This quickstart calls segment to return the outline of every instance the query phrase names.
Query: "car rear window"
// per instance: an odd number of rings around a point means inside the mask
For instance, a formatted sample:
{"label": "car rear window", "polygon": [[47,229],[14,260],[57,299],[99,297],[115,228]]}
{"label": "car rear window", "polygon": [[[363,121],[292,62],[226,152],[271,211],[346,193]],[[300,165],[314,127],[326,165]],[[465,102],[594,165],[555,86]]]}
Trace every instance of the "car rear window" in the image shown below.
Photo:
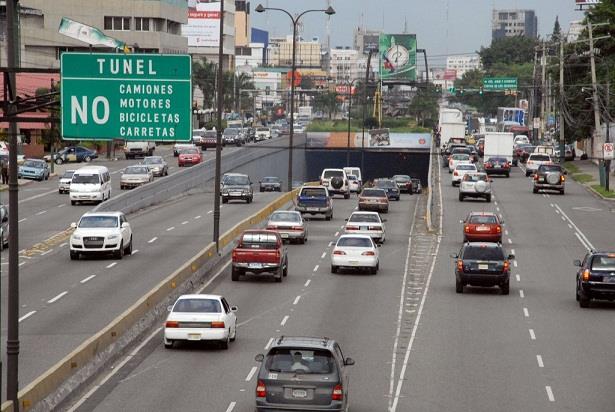
{"label": "car rear window", "polygon": [[227,185],[247,185],[249,184],[249,180],[247,176],[233,176],[229,175],[224,179],[223,183]]}
{"label": "car rear window", "polygon": [[531,154],[529,158],[530,160],[537,161],[549,161],[551,160],[549,156],[548,155],[540,154]]}
{"label": "car rear window", "polygon": [[464,181],[469,182],[487,181],[487,176],[484,174],[466,174],[463,179]]}
{"label": "car rear window", "polygon": [[383,190],[379,189],[364,189],[361,194],[362,197],[386,197],[386,194]]}
{"label": "car rear window", "polygon": [[266,369],[270,372],[284,373],[321,374],[332,374],[335,370],[335,361],[331,353],[326,350],[320,350],[285,348],[274,348],[268,354],[265,363]]}
{"label": "car rear window", "polygon": [[326,170],[328,171],[324,171],[323,178],[329,179],[335,177],[342,177],[344,176],[344,172],[341,170]]}
{"label": "car rear window", "polygon": [[397,188],[397,186],[395,182],[391,180],[378,180],[374,182],[376,187],[383,188]]}
{"label": "car rear window", "polygon": [[469,160],[469,155],[467,154],[454,154],[453,156],[452,154],[452,159],[455,160]]}
{"label": "car rear window", "polygon": [[359,237],[341,237],[338,241],[336,246],[345,247],[372,247],[371,239]]}
{"label": "car rear window", "polygon": [[479,224],[496,224],[497,220],[495,216],[491,215],[473,215],[468,219],[468,223]]}
{"label": "car rear window", "polygon": [[247,233],[242,236],[239,246],[243,248],[262,249],[277,249],[277,237],[275,234],[271,233],[255,232],[257,233]]}
{"label": "car rear window", "polygon": [[262,180],[262,182],[267,183],[275,183],[280,182],[280,179],[276,177],[264,177]]}
{"label": "car rear window", "polygon": [[300,196],[305,197],[325,197],[327,196],[326,191],[324,188],[305,188],[300,192]]}
{"label": "car rear window", "polygon": [[472,170],[476,171],[477,169],[475,165],[469,164],[461,164],[456,167],[457,170]]}
{"label": "car rear window", "polygon": [[561,166],[557,165],[541,165],[538,170],[542,172],[560,172],[562,171]]}
{"label": "car rear window", "polygon": [[602,256],[598,255],[593,257],[591,265],[591,269],[595,271],[609,271],[607,272],[615,271],[615,256],[611,257],[602,255]]}
{"label": "car rear window", "polygon": [[504,255],[502,249],[498,247],[484,246],[469,246],[464,248],[463,254],[462,258],[469,260],[493,260],[495,261],[504,260]]}
{"label": "car rear window", "polygon": [[270,221],[277,222],[284,221],[299,222],[301,221],[301,217],[298,213],[288,212],[276,212],[271,215],[270,220]]}
{"label": "car rear window", "polygon": [[221,305],[219,301],[214,299],[194,299],[188,298],[179,300],[173,307],[173,312],[201,313],[221,313]]}
{"label": "car rear window", "polygon": [[352,214],[348,221],[351,222],[369,222],[380,223],[380,220],[378,215],[374,214]]}

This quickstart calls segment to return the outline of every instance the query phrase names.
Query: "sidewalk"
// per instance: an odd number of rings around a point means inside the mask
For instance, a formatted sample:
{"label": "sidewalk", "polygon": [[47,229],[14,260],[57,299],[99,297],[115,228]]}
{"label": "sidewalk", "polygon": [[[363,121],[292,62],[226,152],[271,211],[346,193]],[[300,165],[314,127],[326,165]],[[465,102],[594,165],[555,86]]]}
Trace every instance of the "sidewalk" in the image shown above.
{"label": "sidewalk", "polygon": [[576,160],[571,162],[565,162],[564,165],[568,172],[568,176],[572,179],[584,185],[590,192],[603,199],[608,200],[615,200],[615,174],[611,172],[610,179],[610,191],[606,192],[604,188],[600,186],[599,168],[597,164],[589,160]]}

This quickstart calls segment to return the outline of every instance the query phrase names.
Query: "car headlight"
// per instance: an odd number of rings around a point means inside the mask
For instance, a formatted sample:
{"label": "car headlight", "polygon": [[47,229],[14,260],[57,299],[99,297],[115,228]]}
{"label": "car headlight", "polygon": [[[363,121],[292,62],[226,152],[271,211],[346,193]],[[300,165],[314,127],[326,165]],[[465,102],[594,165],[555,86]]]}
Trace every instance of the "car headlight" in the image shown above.
{"label": "car headlight", "polygon": [[71,239],[72,238],[74,240],[81,240],[81,236],[79,235],[72,235]]}
{"label": "car headlight", "polygon": [[113,235],[108,235],[107,238],[108,239],[110,240],[119,238],[119,235],[117,234],[111,234]]}

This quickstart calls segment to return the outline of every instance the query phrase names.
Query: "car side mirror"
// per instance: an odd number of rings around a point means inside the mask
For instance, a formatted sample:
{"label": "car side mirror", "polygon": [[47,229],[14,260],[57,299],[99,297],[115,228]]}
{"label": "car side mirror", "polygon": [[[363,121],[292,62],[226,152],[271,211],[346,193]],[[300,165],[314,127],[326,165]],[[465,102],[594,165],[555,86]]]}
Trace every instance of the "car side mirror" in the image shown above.
{"label": "car side mirror", "polygon": [[508,260],[512,260],[515,259],[515,255],[513,254],[509,254],[508,256]]}
{"label": "car side mirror", "polygon": [[258,362],[262,362],[264,359],[264,355],[262,354],[257,354],[254,359]]}
{"label": "car side mirror", "polygon": [[581,266],[582,264],[580,260],[576,259],[578,260],[574,260],[573,262],[574,266],[582,267]]}
{"label": "car side mirror", "polygon": [[569,173],[566,171],[564,171],[564,175],[567,175]]}
{"label": "car side mirror", "polygon": [[121,228],[127,228],[129,227],[129,223],[127,222],[123,222],[121,226]]}
{"label": "car side mirror", "polygon": [[167,306],[167,311],[170,312],[172,311],[173,306],[171,305],[169,306]]}
{"label": "car side mirror", "polygon": [[344,360],[344,365],[347,366],[351,366],[355,364],[355,363],[354,359],[353,359],[349,357]]}
{"label": "car side mirror", "polygon": [[8,221],[8,216],[4,216],[2,219],[3,224],[4,223]]}
{"label": "car side mirror", "polygon": [[450,257],[454,259],[457,259],[459,257],[458,254],[450,254]]}
{"label": "car side mirror", "polygon": [[74,222],[73,221],[70,225],[70,226],[72,229],[76,229],[77,228],[77,224]]}
{"label": "car side mirror", "polygon": [[347,222],[348,220],[348,218],[343,219]]}
{"label": "car side mirror", "polygon": [[383,246],[382,245],[381,243],[377,243],[377,247],[379,248]]}
{"label": "car side mirror", "polygon": [[232,312],[236,312],[238,311],[238,307],[236,306],[231,306],[230,309]]}
{"label": "car side mirror", "polygon": [[387,222],[387,219],[382,219],[382,222]]}
{"label": "car side mirror", "polygon": [[459,220],[459,223],[465,223],[465,220]]}

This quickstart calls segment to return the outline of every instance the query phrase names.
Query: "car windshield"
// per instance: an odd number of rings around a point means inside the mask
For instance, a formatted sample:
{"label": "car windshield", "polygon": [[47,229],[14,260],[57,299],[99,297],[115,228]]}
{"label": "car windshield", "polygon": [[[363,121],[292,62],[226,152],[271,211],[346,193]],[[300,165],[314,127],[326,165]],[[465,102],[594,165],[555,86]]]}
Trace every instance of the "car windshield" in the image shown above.
{"label": "car windshield", "polygon": [[488,162],[495,163],[503,163],[507,162],[507,159],[505,158],[501,158],[495,157],[497,158],[490,158],[489,157]]}
{"label": "car windshield", "polygon": [[305,188],[301,190],[300,195],[302,197],[325,197],[327,196],[326,191],[324,188]]}
{"label": "car windshield", "polygon": [[262,182],[267,183],[276,183],[280,182],[280,179],[276,177],[264,177],[262,180]]}
{"label": "car windshield", "polygon": [[469,154],[471,153],[471,149],[467,148],[457,148],[452,151],[453,154]]}
{"label": "car windshield", "polygon": [[538,170],[540,171],[538,172],[560,172],[562,171],[561,166],[557,165],[541,165]]}
{"label": "car windshield", "polygon": [[115,228],[119,227],[119,221],[118,217],[114,216],[85,216],[81,218],[79,224],[79,228]]}
{"label": "car windshield", "polygon": [[358,180],[356,176],[354,175],[347,175],[348,180],[350,181],[354,181]]}
{"label": "car windshield", "polygon": [[231,185],[247,185],[249,184],[249,180],[247,176],[227,176],[224,181],[224,184]]}
{"label": "car windshield", "polygon": [[487,176],[484,174],[466,174],[463,179],[464,181],[469,182],[487,181]]}
{"label": "car windshield", "polygon": [[471,170],[475,171],[477,170],[475,165],[471,164],[461,164],[463,165],[458,165],[456,168],[456,170]]}
{"label": "car windshield", "polygon": [[397,175],[392,178],[396,181],[402,182],[405,182],[410,180],[410,177],[406,175]]}
{"label": "car windshield", "polygon": [[380,223],[379,215],[375,214],[352,214],[350,218],[349,217],[348,222],[367,222]]}
{"label": "car windshield", "polygon": [[361,194],[362,197],[386,197],[386,193],[382,190],[376,189],[364,189]]}
{"label": "car windshield", "polygon": [[390,180],[379,180],[375,182],[375,186],[381,188],[395,188],[397,187],[395,182]]}
{"label": "car windshield", "polygon": [[606,271],[611,272],[615,271],[615,256],[603,255],[598,255],[593,257],[591,265],[591,269],[595,271]]}
{"label": "car windshield", "polygon": [[315,350],[287,348],[274,348],[268,354],[265,363],[265,368],[270,372],[304,374],[330,374],[334,372],[335,362],[331,353],[326,350]]}
{"label": "car windshield", "polygon": [[469,160],[469,155],[465,154],[454,154],[452,157],[453,160]]}
{"label": "car windshield", "polygon": [[26,160],[23,164],[24,167],[38,168],[42,168],[44,167],[44,163],[42,162],[31,160]]}
{"label": "car windshield", "polygon": [[149,169],[146,167],[134,166],[130,166],[132,167],[128,167],[124,170],[124,174],[147,174],[149,173]]}
{"label": "car windshield", "polygon": [[96,184],[100,183],[99,175],[79,174],[74,174],[72,178],[72,183],[94,184]]}
{"label": "car windshield", "polygon": [[143,163],[146,164],[161,164],[163,163],[163,159],[159,157],[146,157]]}
{"label": "car windshield", "polygon": [[228,128],[224,130],[224,135],[228,135],[232,136],[234,135],[238,135],[240,131],[240,129],[236,128]]}
{"label": "car windshield", "polygon": [[270,221],[275,222],[297,222],[297,223],[301,222],[301,218],[299,214],[298,213],[288,212],[276,212],[271,215],[270,220]]}
{"label": "car windshield", "polygon": [[473,215],[468,218],[468,223],[477,224],[496,224],[497,220],[495,216],[493,215]]}
{"label": "car windshield", "polygon": [[344,176],[344,172],[341,170],[328,170],[324,172],[323,178],[329,179],[335,177],[342,177]]}
{"label": "car windshield", "polygon": [[463,254],[463,260],[478,260],[495,261],[499,261],[504,260],[504,255],[502,249],[498,247],[482,246],[469,246],[464,249]]}
{"label": "car windshield", "polygon": [[214,299],[199,299],[187,298],[185,299],[180,299],[174,306],[172,312],[196,313],[221,313],[221,305],[219,301]]}
{"label": "car windshield", "polygon": [[62,174],[62,179],[71,179],[74,173],[74,171],[65,171],[63,175]]}
{"label": "car windshield", "polygon": [[536,161],[545,161],[547,162],[551,160],[549,156],[548,155],[540,154],[531,154],[529,160]]}
{"label": "car windshield", "polygon": [[277,249],[277,238],[274,233],[256,232],[252,232],[250,233],[246,233],[243,235],[239,244],[239,247],[243,248],[256,249]]}
{"label": "car windshield", "polygon": [[357,247],[368,248],[372,247],[372,243],[369,238],[357,237],[342,237],[337,242],[336,246],[341,247]]}
{"label": "car windshield", "polygon": [[269,130],[268,128],[264,127],[260,127],[256,129],[259,132],[268,132]]}
{"label": "car windshield", "polygon": [[184,148],[179,151],[180,154],[197,154],[199,153],[198,149],[194,148]]}

